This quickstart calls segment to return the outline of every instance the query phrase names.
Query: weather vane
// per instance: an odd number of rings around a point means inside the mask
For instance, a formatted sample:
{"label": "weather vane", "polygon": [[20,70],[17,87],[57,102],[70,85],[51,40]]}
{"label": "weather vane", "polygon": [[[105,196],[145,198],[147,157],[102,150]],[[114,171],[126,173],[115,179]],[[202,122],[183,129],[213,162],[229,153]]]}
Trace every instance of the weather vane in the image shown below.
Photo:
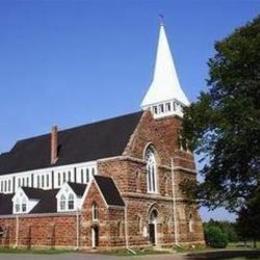
{"label": "weather vane", "polygon": [[164,15],[163,14],[159,14],[160,24],[163,25],[164,25]]}

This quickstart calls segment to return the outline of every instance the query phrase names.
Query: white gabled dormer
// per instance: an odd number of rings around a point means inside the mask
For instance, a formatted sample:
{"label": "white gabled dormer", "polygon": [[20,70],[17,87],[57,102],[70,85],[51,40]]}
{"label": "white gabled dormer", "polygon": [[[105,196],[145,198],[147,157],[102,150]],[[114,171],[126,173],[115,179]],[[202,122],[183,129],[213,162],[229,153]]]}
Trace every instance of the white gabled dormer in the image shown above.
{"label": "white gabled dormer", "polygon": [[24,187],[19,187],[16,192],[12,199],[13,205],[13,214],[24,214],[28,213],[36,206],[39,201],[40,200],[36,198],[32,198],[28,197],[23,188]]}
{"label": "white gabled dormer", "polygon": [[157,51],[153,80],[142,102],[141,107],[144,110],[151,110],[155,118],[160,118],[165,116],[174,115],[183,116],[182,110],[183,106],[188,106],[189,102],[186,96],[181,87],[176,70],[164,27],[163,23],[161,23]]}
{"label": "white gabled dormer", "polygon": [[64,183],[59,191],[56,196],[57,202],[57,212],[61,212],[74,211],[79,210],[82,200],[82,198],[87,186],[86,184],[71,183],[67,182],[69,183]]}

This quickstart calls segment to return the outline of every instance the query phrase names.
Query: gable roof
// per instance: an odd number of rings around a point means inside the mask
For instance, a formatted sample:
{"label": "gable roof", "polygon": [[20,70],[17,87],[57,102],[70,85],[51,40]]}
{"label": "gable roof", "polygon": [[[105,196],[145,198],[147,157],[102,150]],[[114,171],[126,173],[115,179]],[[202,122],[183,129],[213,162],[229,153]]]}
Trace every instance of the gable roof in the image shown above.
{"label": "gable roof", "polygon": [[87,185],[88,184],[84,184],[76,183],[68,182],[68,184],[74,192],[78,197],[82,197],[86,189]]}
{"label": "gable roof", "polygon": [[94,177],[97,184],[108,206],[125,206],[124,202],[113,180],[109,177],[102,176],[98,175],[95,175]]}
{"label": "gable roof", "polygon": [[56,213],[57,211],[57,203],[56,194],[58,193],[59,189],[54,189],[52,190],[47,190],[43,191],[42,196],[40,200],[37,204],[29,213],[29,214],[44,213]]}
{"label": "gable roof", "polygon": [[24,192],[29,199],[40,199],[45,196],[42,195],[45,195],[45,190],[36,188],[26,187],[21,187]]}
{"label": "gable roof", "polygon": [[15,194],[0,194],[0,215],[7,215],[12,214],[12,209],[13,205],[12,203],[12,199],[14,195]]}
{"label": "gable roof", "polygon": [[0,175],[36,169],[82,162],[91,161],[103,158],[121,155],[125,148],[141,117],[143,112],[138,112],[126,115],[69,129],[58,132],[58,161],[53,165],[50,164],[50,134],[34,137],[27,139],[18,141],[10,152],[0,155]]}
{"label": "gable roof", "polygon": [[[39,201],[36,205],[28,214],[47,213],[56,213],[57,211],[57,204],[56,195],[59,190],[57,189],[49,190],[45,190],[30,188],[26,188],[24,187],[22,188],[27,196],[32,199],[36,198],[40,200]],[[9,215],[13,214],[13,205],[12,198],[13,198],[15,194],[0,194],[0,215]]]}

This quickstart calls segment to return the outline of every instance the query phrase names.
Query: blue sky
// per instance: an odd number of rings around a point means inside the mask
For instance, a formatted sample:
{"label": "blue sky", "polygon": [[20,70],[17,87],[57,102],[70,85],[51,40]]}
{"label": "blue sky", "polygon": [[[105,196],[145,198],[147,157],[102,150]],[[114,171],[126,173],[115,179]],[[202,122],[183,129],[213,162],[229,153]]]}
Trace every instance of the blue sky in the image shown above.
{"label": "blue sky", "polygon": [[[53,124],[57,124],[61,129],[139,110],[140,103],[151,81],[158,35],[158,14],[164,14],[167,32],[182,86],[191,101],[195,101],[200,91],[206,88],[205,80],[208,72],[207,61],[214,53],[214,42],[228,35],[235,28],[244,24],[260,13],[260,0],[165,0],[100,1],[68,1],[64,0],[48,1],[24,1],[0,0],[0,153],[9,150],[14,144],[16,140],[48,132]],[[221,210],[209,215],[204,208],[202,214],[204,219],[211,217],[232,219],[233,217]]]}

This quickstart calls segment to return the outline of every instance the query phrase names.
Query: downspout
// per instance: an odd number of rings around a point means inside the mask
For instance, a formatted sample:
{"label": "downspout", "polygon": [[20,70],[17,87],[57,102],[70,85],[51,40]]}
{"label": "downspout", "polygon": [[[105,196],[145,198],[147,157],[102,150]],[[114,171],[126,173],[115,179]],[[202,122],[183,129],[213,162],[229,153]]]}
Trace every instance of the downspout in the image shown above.
{"label": "downspout", "polygon": [[77,209],[76,214],[76,250],[79,250],[79,209]]}
{"label": "downspout", "polygon": [[126,248],[131,254],[136,255],[136,252],[129,247],[128,232],[128,225],[127,210],[127,203],[125,202],[124,214],[125,222],[125,244]]}
{"label": "downspout", "polygon": [[174,223],[175,239],[175,244],[176,246],[180,246],[178,240],[178,224],[176,208],[176,197],[175,180],[174,163],[173,158],[171,158],[171,165],[172,181],[172,185],[173,201],[173,211]]}
{"label": "downspout", "polygon": [[15,248],[17,248],[19,244],[19,217],[17,214],[16,219],[16,241]]}

